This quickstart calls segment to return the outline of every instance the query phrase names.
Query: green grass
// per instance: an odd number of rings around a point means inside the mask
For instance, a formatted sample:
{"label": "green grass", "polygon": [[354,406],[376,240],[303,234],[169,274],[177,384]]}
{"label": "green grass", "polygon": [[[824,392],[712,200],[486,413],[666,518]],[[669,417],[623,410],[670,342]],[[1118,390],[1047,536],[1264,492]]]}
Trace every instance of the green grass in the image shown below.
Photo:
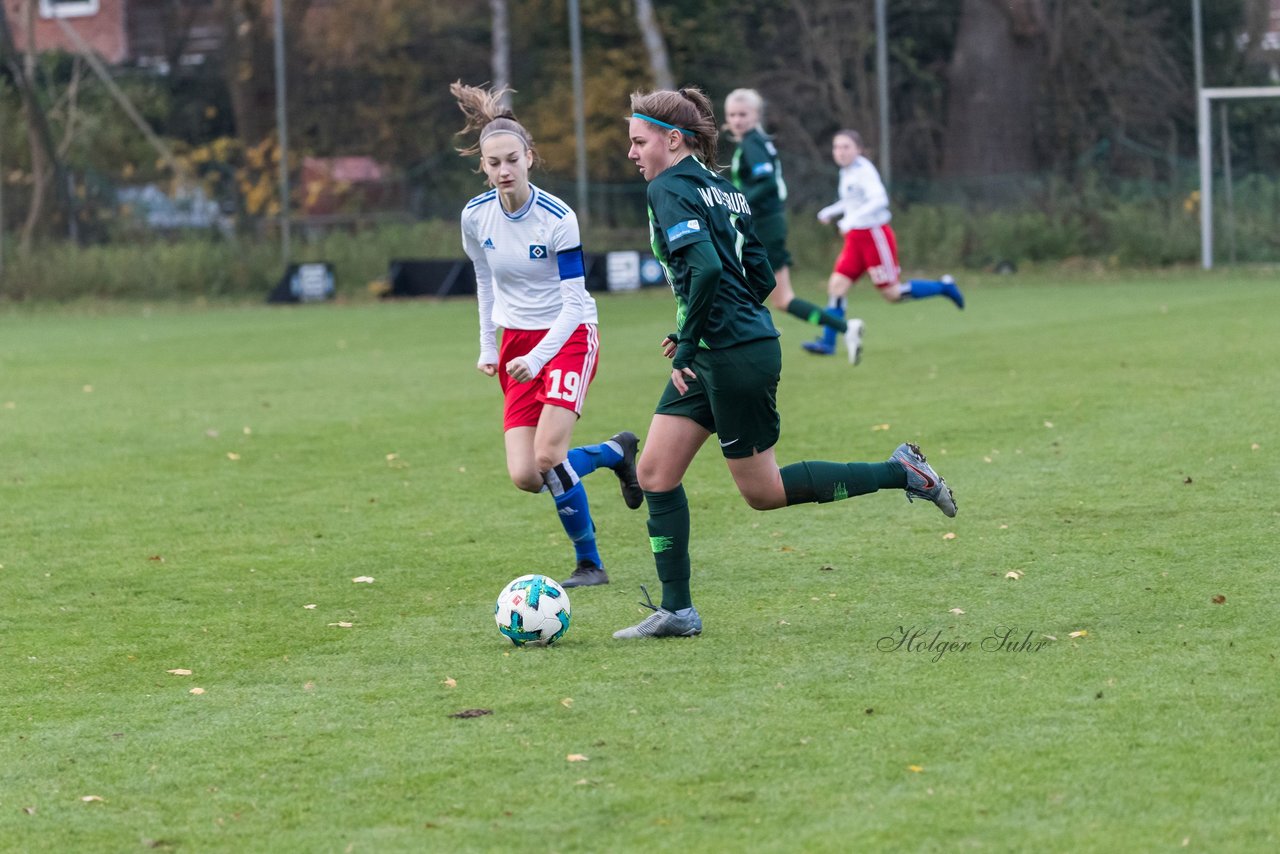
{"label": "green grass", "polygon": [[[892,307],[860,287],[851,303],[869,324],[863,366],[805,356],[797,345],[810,332],[785,316],[780,459],[882,460],[900,440],[916,440],[957,491],[956,520],[893,493],[759,514],[742,503],[713,447],[696,460],[686,481],[693,513],[694,594],[706,628],[698,640],[620,643],[610,633],[641,618],[639,584],[656,588],[642,512],[627,512],[607,471],[587,480],[612,585],[573,593],[573,627],[558,647],[513,650],[492,625],[492,601],[506,580],[532,570],[566,576],[572,559],[546,497],[521,494],[506,480],[496,386],[476,372],[472,303],[353,304],[289,308],[115,304],[11,309],[0,317],[0,843],[4,851],[631,851],[1273,851],[1280,842],[1280,714],[1276,710],[1276,550],[1280,297],[1273,274],[1170,274],[1104,278],[1047,274],[970,281],[965,313],[939,301]],[[625,427],[643,434],[667,370],[656,346],[674,314],[668,293],[600,297],[605,355],[576,438],[593,442]],[[879,649],[902,628],[972,645],[946,653]],[[1036,652],[981,649],[1001,626],[1046,643]],[[493,712],[470,720],[449,715],[472,707]]]}

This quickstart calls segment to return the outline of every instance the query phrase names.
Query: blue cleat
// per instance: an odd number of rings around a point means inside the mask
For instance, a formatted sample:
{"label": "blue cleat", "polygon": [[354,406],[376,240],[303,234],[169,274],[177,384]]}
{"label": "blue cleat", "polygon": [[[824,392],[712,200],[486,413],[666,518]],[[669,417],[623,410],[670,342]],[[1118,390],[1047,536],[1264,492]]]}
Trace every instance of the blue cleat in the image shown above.
{"label": "blue cleat", "polygon": [[904,467],[907,477],[906,493],[908,500],[913,502],[915,497],[923,498],[935,504],[948,517],[955,517],[957,509],[952,490],[928,463],[917,445],[910,443],[904,443],[895,450],[890,459],[899,463]]}
{"label": "blue cleat", "polygon": [[963,310],[965,306],[964,296],[956,284],[954,279],[950,274],[946,274],[941,277],[940,281],[942,285],[941,293],[945,296],[952,300],[959,309]]}
{"label": "blue cleat", "polygon": [[827,343],[821,339],[807,341],[802,343],[802,348],[806,351],[813,354],[829,356],[835,354],[835,346]]}

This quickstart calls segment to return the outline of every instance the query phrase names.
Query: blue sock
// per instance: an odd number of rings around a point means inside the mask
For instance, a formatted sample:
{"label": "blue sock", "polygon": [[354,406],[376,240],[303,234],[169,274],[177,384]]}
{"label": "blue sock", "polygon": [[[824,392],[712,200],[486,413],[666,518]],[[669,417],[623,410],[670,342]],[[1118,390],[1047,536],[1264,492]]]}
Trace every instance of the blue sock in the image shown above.
{"label": "blue sock", "polygon": [[[828,312],[841,319],[845,318],[845,298],[841,297],[829,299]],[[837,331],[834,327],[827,326],[823,328],[823,343],[829,347],[834,349],[836,345]]]}
{"label": "blue sock", "polygon": [[900,299],[919,299],[941,295],[945,296],[954,302],[958,308],[964,309],[964,298],[954,281],[948,276],[939,281],[929,280],[909,280],[900,292]]}
{"label": "blue sock", "polygon": [[909,280],[906,287],[899,293],[903,297],[914,299],[919,299],[936,296],[943,292],[943,283],[939,281],[927,280]]}
{"label": "blue sock", "polygon": [[[586,560],[603,569],[603,564],[595,541],[595,527],[591,515],[586,491],[571,460],[567,459],[543,474],[543,479],[553,496],[558,516],[565,531],[574,545],[577,561]],[[588,457],[588,463],[594,468],[591,456],[584,451],[582,455]]]}
{"label": "blue sock", "polygon": [[595,537],[595,528],[590,512],[587,493],[580,481],[571,489],[554,498],[555,504],[562,526],[574,545],[577,561],[590,560],[595,566],[603,567]]}
{"label": "blue sock", "polygon": [[613,443],[607,442],[602,444],[581,446],[569,450],[567,457],[569,463],[577,473],[580,478],[602,467],[611,469],[622,460],[622,453]]}

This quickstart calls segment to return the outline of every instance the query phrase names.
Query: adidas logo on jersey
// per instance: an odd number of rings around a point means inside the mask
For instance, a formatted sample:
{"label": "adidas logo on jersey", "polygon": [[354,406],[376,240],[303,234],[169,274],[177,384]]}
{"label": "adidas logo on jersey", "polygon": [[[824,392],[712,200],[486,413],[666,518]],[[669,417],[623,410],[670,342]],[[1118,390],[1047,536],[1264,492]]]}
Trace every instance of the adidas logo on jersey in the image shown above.
{"label": "adidas logo on jersey", "polygon": [[494,244],[491,238],[486,238],[483,243],[482,247],[487,250],[494,250],[495,248]]}

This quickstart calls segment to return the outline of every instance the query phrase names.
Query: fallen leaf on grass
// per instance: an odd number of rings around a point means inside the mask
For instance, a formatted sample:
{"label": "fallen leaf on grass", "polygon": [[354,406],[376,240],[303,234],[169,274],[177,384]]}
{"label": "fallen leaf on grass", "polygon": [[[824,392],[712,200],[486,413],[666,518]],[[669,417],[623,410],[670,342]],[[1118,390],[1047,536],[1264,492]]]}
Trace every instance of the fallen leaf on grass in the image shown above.
{"label": "fallen leaf on grass", "polygon": [[96,802],[105,802],[105,799],[99,796],[95,795],[88,795],[80,797],[80,800],[87,803]]}
{"label": "fallen leaf on grass", "polygon": [[317,608],[317,604],[304,604],[306,605],[302,606],[304,609],[313,610]]}
{"label": "fallen leaf on grass", "polygon": [[156,555],[152,555],[148,557],[148,561],[154,561],[164,563],[164,557],[156,553]]}
{"label": "fallen leaf on grass", "polygon": [[227,452],[226,456],[228,460],[235,461],[239,460],[241,458],[239,454],[234,452]]}
{"label": "fallen leaf on grass", "polygon": [[563,707],[568,708],[572,708],[574,702],[572,698],[565,697],[559,702]]}
{"label": "fallen leaf on grass", "polygon": [[468,709],[449,715],[449,717],[462,719],[473,718],[492,714],[492,710],[486,709]]}
{"label": "fallen leaf on grass", "polygon": [[1193,479],[1189,476],[1188,476],[1184,478],[1183,483],[1185,485],[1190,485],[1193,483]]}
{"label": "fallen leaf on grass", "polygon": [[908,770],[914,773],[919,773],[923,772],[924,768],[923,766],[913,764],[908,766],[907,770]]}
{"label": "fallen leaf on grass", "polygon": [[349,628],[353,627],[353,623],[345,621],[338,621],[340,622],[329,623],[328,626],[334,627]]}
{"label": "fallen leaf on grass", "polygon": [[575,781],[574,785],[588,785],[589,781],[585,778]]}
{"label": "fallen leaf on grass", "polygon": [[372,583],[376,580],[372,577],[368,576],[360,576],[352,578],[352,583]]}
{"label": "fallen leaf on grass", "polygon": [[1251,450],[1256,451],[1260,449],[1260,445],[1257,443],[1252,443],[1251,448]]}
{"label": "fallen leaf on grass", "polygon": [[1046,420],[1045,422],[1044,420],[1044,425],[1047,429],[1048,428],[1052,429],[1054,426],[1053,422]]}
{"label": "fallen leaf on grass", "polygon": [[873,432],[884,431],[891,429],[891,424],[878,424],[874,425],[873,424],[871,429]]}
{"label": "fallen leaf on grass", "polygon": [[28,815],[32,815],[36,814],[37,810],[36,806],[27,806],[22,808],[23,812]]}
{"label": "fallen leaf on grass", "polygon": [[582,754],[568,754],[565,759],[569,762],[583,762],[590,761],[588,757]]}
{"label": "fallen leaf on grass", "polygon": [[950,609],[950,613],[957,616],[962,615],[966,613],[963,609],[957,607]]}
{"label": "fallen leaf on grass", "polygon": [[955,540],[957,535],[953,532],[948,532],[942,535],[942,539],[947,540]]}
{"label": "fallen leaf on grass", "polygon": [[176,668],[167,670],[166,672],[177,676],[187,676],[192,675],[192,671],[190,669],[180,668]]}
{"label": "fallen leaf on grass", "polygon": [[450,688],[455,688],[457,684],[456,680],[450,677],[446,677],[446,678],[442,683],[445,687]]}
{"label": "fallen leaf on grass", "polygon": [[1006,573],[1004,577],[1007,579],[1018,580],[1022,578],[1024,574],[1020,571],[1014,570]]}
{"label": "fallen leaf on grass", "polygon": [[83,386],[82,391],[85,393],[91,393],[94,391],[94,387],[87,384]]}
{"label": "fallen leaf on grass", "polygon": [[1088,635],[1087,630],[1080,630],[1069,633],[1069,638],[1075,638],[1084,637]]}
{"label": "fallen leaf on grass", "polygon": [[1223,595],[1214,595],[1211,601],[1215,604],[1224,604],[1227,598]]}
{"label": "fallen leaf on grass", "polygon": [[195,695],[202,695],[205,693],[205,689],[199,687],[195,687],[190,689],[189,693]]}

